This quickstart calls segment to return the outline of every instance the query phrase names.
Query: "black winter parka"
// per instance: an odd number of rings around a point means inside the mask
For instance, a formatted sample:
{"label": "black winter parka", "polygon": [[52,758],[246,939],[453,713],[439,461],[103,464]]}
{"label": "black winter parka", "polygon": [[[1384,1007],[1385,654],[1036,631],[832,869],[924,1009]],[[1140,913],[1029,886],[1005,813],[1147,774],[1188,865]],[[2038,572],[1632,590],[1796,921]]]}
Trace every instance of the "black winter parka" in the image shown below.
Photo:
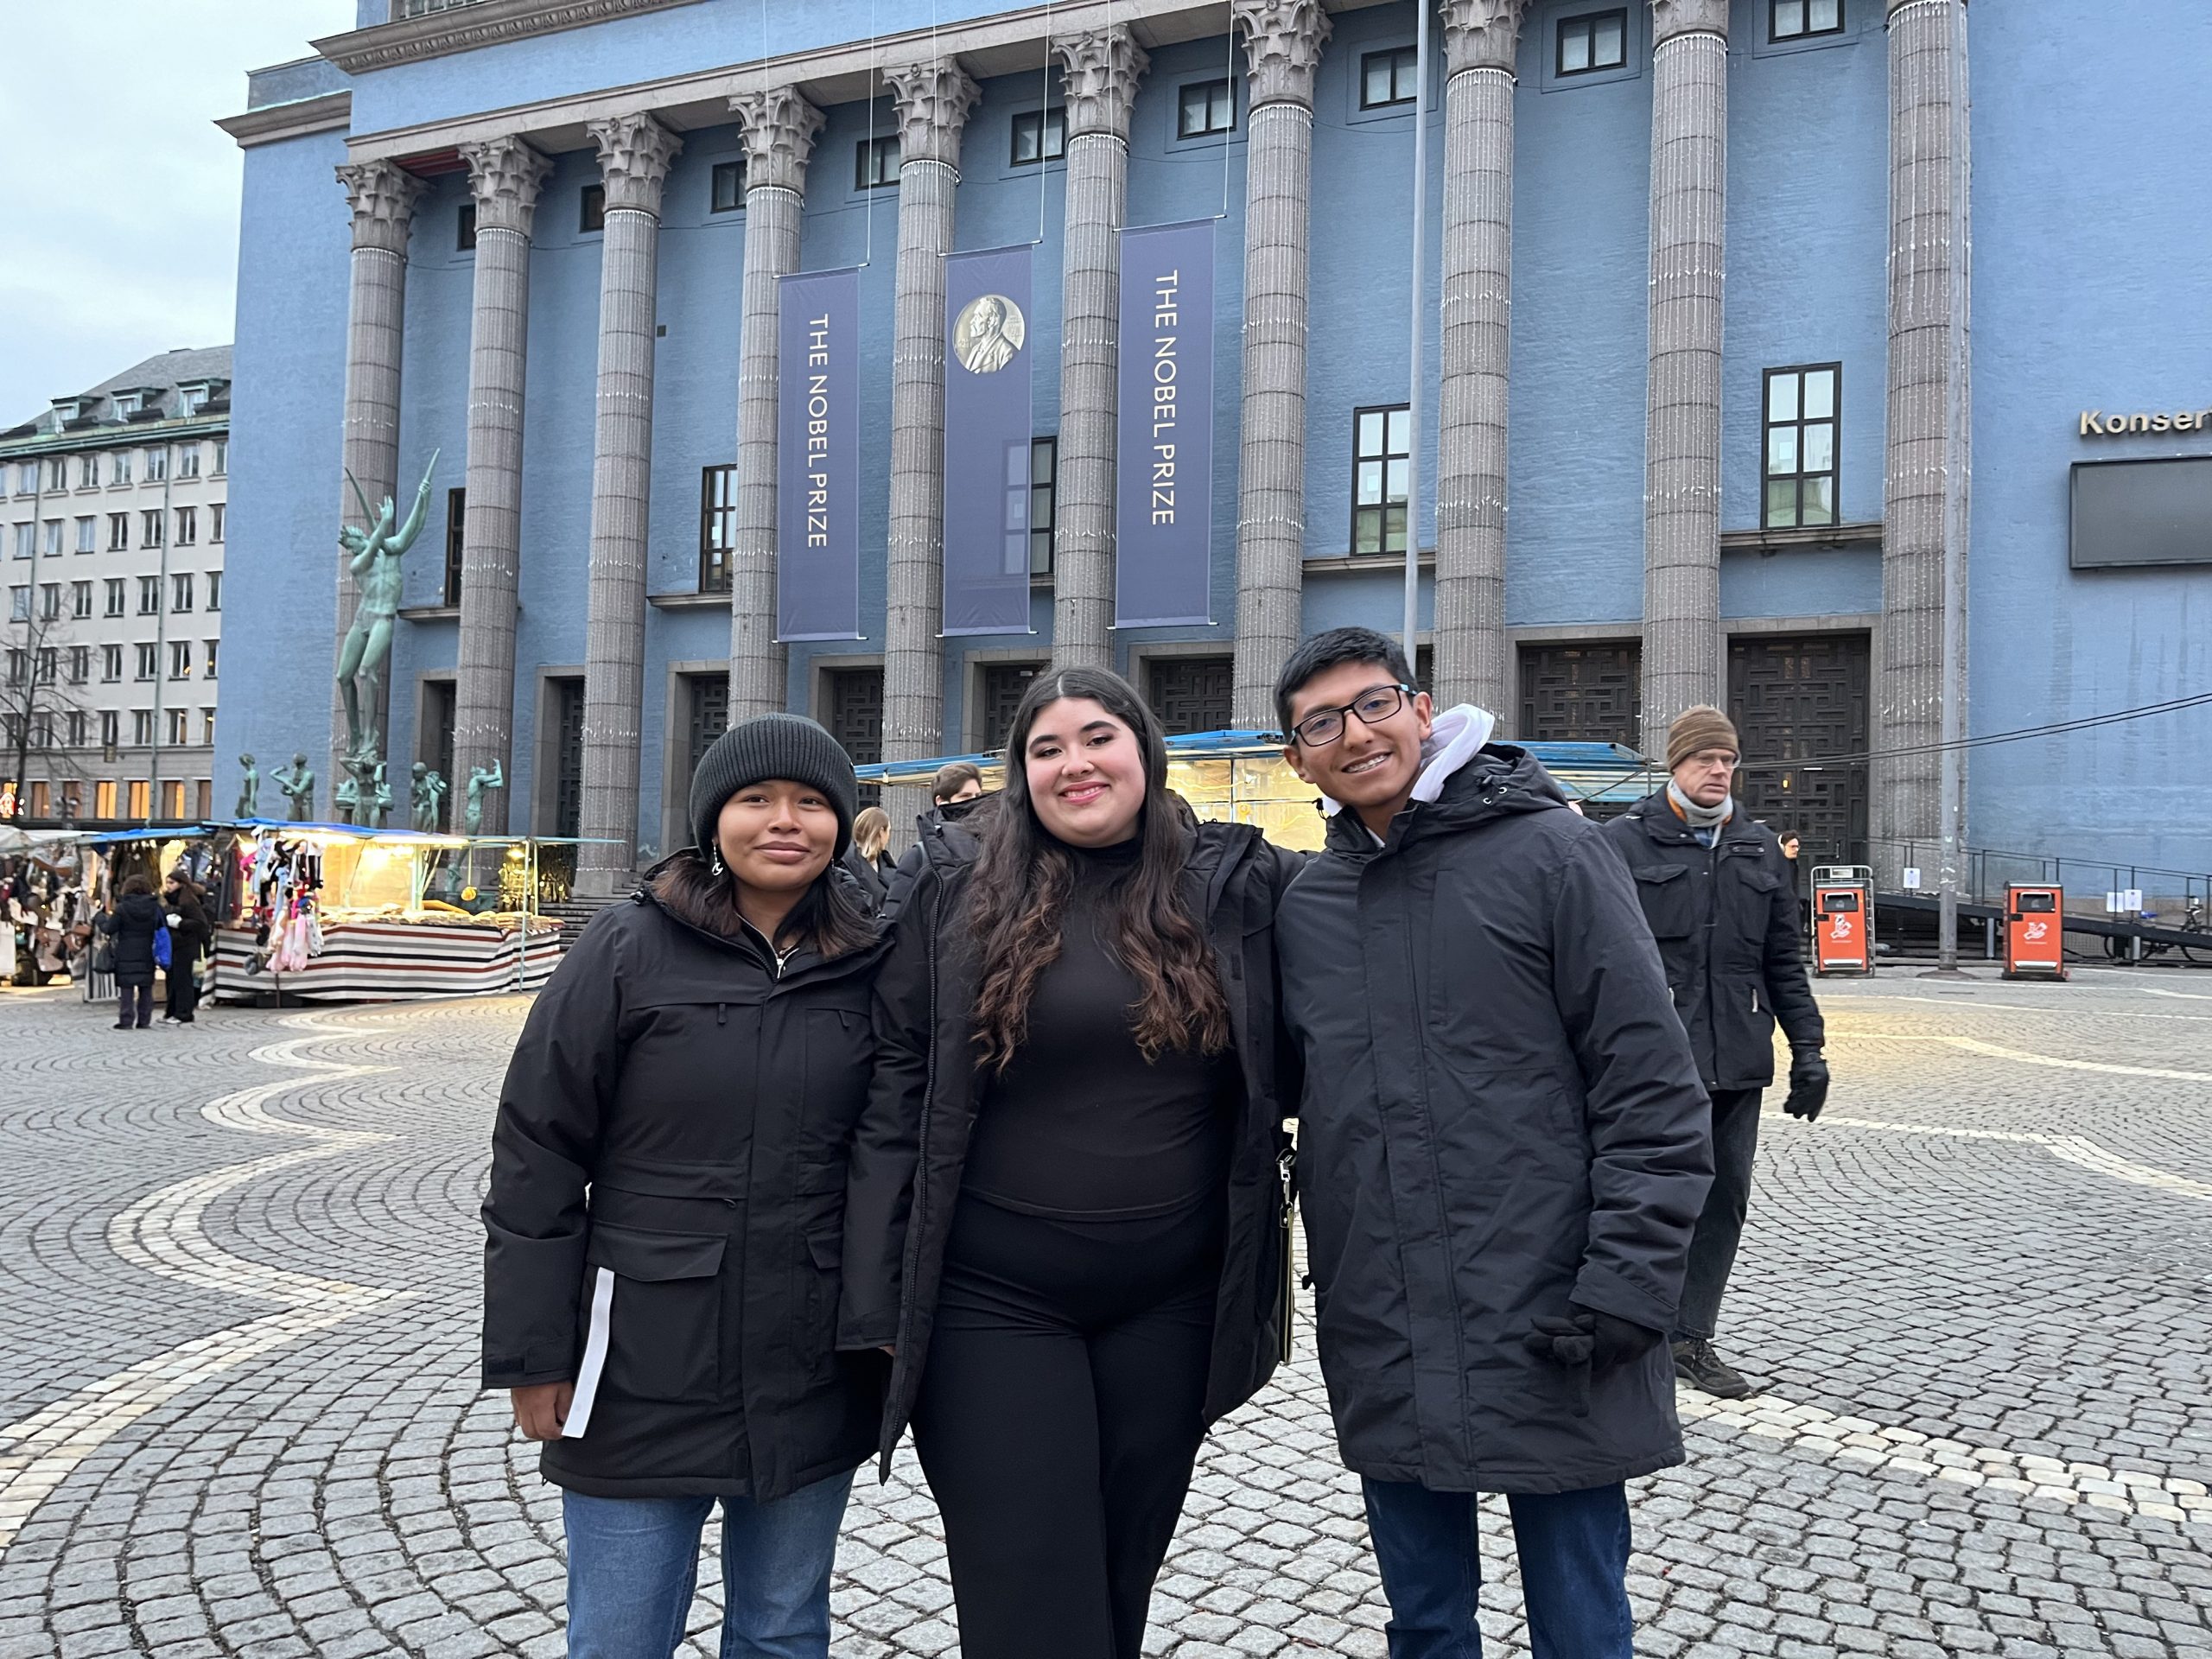
{"label": "black winter parka", "polygon": [[878,1354],[838,1353],[835,1342],[849,1145],[868,1089],[872,982],[888,939],[827,961],[803,948],[781,967],[757,933],[730,940],[691,925],[643,892],[594,917],[537,999],[501,1090],[484,1223],[487,1230],[482,1385],[501,1389],[578,1378],[601,1268],[612,1274],[606,1358],[585,1434],[546,1443],[540,1468],[553,1484],[600,1497],[747,1496],[765,1502],[859,1465],[875,1445],[885,1362]]}
{"label": "black winter parka", "polygon": [[1536,1319],[1600,1311],[1664,1333],[1674,1319],[1694,1226],[1712,1178],[1709,1113],[1652,944],[1619,862],[1525,750],[1497,744],[1481,749],[1446,782],[1439,799],[1398,814],[1382,846],[1349,810],[1332,818],[1325,849],[1291,885],[1276,918],[1285,1017],[1303,1052],[1298,1166],[1323,1366],[1344,1463],[1362,1475],[1449,1491],[1558,1492],[1607,1484],[1681,1461],[1671,1362],[1663,1341],[1637,1359],[1597,1371],[1538,1357],[1524,1343]]}
{"label": "black winter parka", "polygon": [[1713,848],[1707,849],[1670,805],[1664,787],[1604,827],[1605,836],[1630,869],[1643,914],[1659,948],[1673,999],[1690,1040],[1701,1079],[1713,1090],[1762,1090],[1774,1081],[1773,1032],[1778,1020],[1792,1048],[1821,1048],[1825,1028],[1802,962],[1799,903],[1790,870],[1774,833],[1738,810],[1725,822]]}
{"label": "black winter parka", "polygon": [[114,982],[118,985],[151,985],[156,972],[154,948],[155,935],[165,926],[164,912],[159,902],[149,894],[135,893],[122,895],[111,912],[104,912],[95,918],[95,928],[113,937]]}
{"label": "black winter parka", "polygon": [[[976,963],[963,919],[963,899],[980,843],[968,830],[942,824],[908,850],[895,943],[876,983],[876,1073],[855,1142],[845,1217],[845,1274],[837,1343],[845,1349],[896,1348],[879,1449],[884,1472],[912,1409],[927,1357],[946,1249],[981,1093],[971,1018]],[[1281,1325],[1283,1192],[1278,1163],[1287,1101],[1295,1098],[1294,1059],[1280,1040],[1273,940],[1274,906],[1303,858],[1270,845],[1251,825],[1198,822],[1183,881],[1205,932],[1230,1009],[1234,1048],[1245,1089],[1229,1159],[1229,1212],[1204,1411],[1210,1424],[1249,1398],[1267,1380],[1278,1359]]]}

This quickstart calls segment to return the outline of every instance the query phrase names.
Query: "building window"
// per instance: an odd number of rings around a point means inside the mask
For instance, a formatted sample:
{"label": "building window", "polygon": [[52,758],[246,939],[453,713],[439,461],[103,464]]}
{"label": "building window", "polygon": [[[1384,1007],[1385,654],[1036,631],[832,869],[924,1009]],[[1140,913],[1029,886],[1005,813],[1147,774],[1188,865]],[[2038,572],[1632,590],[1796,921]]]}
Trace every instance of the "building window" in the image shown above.
{"label": "building window", "polygon": [[201,711],[201,744],[212,746],[214,741],[216,718],[216,710],[211,708],[204,708]]}
{"label": "building window", "polygon": [[1235,104],[1232,81],[1225,79],[1186,84],[1179,91],[1177,136],[1181,140],[1231,131],[1234,125]]}
{"label": "building window", "polygon": [[[120,739],[120,712],[116,710],[100,711],[100,742],[103,748],[111,750],[119,746]],[[111,802],[105,810],[105,815],[111,816]],[[112,784],[105,786],[111,791]]]}
{"label": "building window", "polygon": [[1556,75],[1562,77],[1624,67],[1629,16],[1624,9],[1561,19],[1557,26]]}
{"label": "building window", "polygon": [[163,534],[162,514],[159,509],[142,510],[142,525],[141,545],[145,548],[156,548],[162,545]]}
{"label": "building window", "polygon": [[604,230],[606,207],[606,194],[604,184],[585,185],[581,191],[579,226],[580,233],[599,232]]}
{"label": "building window", "polygon": [[1032,575],[1049,575],[1053,569],[1053,550],[1056,524],[1057,437],[1033,439],[1030,480],[1030,565]]}
{"label": "building window", "polygon": [[107,515],[108,531],[108,550],[116,551],[127,550],[129,546],[128,524],[128,512],[113,512]]}
{"label": "building window", "polygon": [[200,476],[200,448],[197,442],[188,442],[178,447],[178,475],[180,479],[196,479]]}
{"label": "building window", "polygon": [[[128,814],[131,819],[143,821],[150,819],[151,785],[149,780],[135,779],[129,782],[127,788]],[[150,728],[144,741],[145,745],[151,745]]]}
{"label": "building window", "polygon": [[124,614],[126,590],[126,578],[106,578],[105,584],[105,614],[110,617],[119,617]]}
{"label": "building window", "polygon": [[[154,740],[154,711],[149,708],[132,710],[133,745],[137,747],[150,747]],[[133,784],[134,798],[143,785]],[[138,810],[134,800],[134,810]]]}
{"label": "building window", "polygon": [[58,493],[67,489],[67,457],[54,457],[47,461],[46,491]]}
{"label": "building window", "polygon": [[1410,414],[1407,405],[1360,410],[1355,412],[1355,460],[1351,549],[1355,555],[1402,553],[1406,546],[1407,498],[1409,480]]}
{"label": "building window", "polygon": [[16,494],[32,494],[38,492],[39,465],[34,461],[25,461],[18,464],[17,474]]}
{"label": "building window", "polygon": [[89,454],[82,458],[79,464],[79,487],[86,489],[98,488],[99,484],[99,456]]}
{"label": "building window", "polygon": [[64,524],[61,519],[43,521],[43,552],[48,556],[59,556],[63,552]]}
{"label": "building window", "polygon": [[205,609],[210,612],[219,611],[222,575],[221,571],[209,571],[207,575],[207,597]]}
{"label": "building window", "polygon": [[118,453],[111,457],[111,486],[129,485],[132,480],[133,472],[131,455],[128,451]]}
{"label": "building window", "polygon": [[716,593],[729,591],[731,579],[729,559],[735,530],[736,469],[733,464],[702,467],[699,544],[698,592]]}
{"label": "building window", "polygon": [[456,219],[456,251],[473,251],[477,245],[477,222],[478,210],[474,201],[459,206]]}
{"label": "building window", "polygon": [[79,581],[72,583],[73,616],[77,619],[90,619],[93,613],[93,584],[89,581]]}
{"label": "building window", "polygon": [[227,474],[227,440],[216,438],[213,442],[213,451],[212,475],[220,477]]}
{"label": "building window", "polygon": [[86,645],[70,646],[69,664],[69,680],[71,684],[80,686],[87,683],[90,672],[90,647]]}
{"label": "building window", "polygon": [[10,613],[11,621],[26,622],[31,620],[31,589],[28,585],[14,586],[10,588]]}
{"label": "building window", "polygon": [[191,641],[171,641],[169,647],[169,668],[168,677],[172,680],[188,680],[191,677],[194,656]]}
{"label": "building window", "polygon": [[97,551],[99,523],[95,517],[80,517],[76,521],[76,553],[89,554]]}
{"label": "building window", "polygon": [[1764,429],[1764,485],[1761,524],[1768,529],[1834,524],[1837,493],[1836,421],[1840,387],[1840,364],[1773,369],[1766,372]]}
{"label": "building window", "polygon": [[[20,647],[8,649],[7,657],[6,683],[10,688],[19,688],[24,684],[29,672],[29,653]],[[15,717],[12,714],[9,716],[11,721]]]}
{"label": "building window", "polygon": [[225,540],[226,504],[219,502],[210,505],[211,529],[210,542],[219,543]]}
{"label": "building window", "polygon": [[67,715],[67,746],[72,748],[86,747],[88,735],[88,718],[85,710],[69,710]]}
{"label": "building window", "polygon": [[1844,30],[1843,0],[1770,0],[1770,39],[1776,41],[1840,33]]}
{"label": "building window", "polygon": [[855,147],[855,191],[864,191],[897,185],[901,159],[901,140],[896,134],[863,138]]}
{"label": "building window", "polygon": [[[189,711],[182,709],[168,709],[167,744],[170,747],[184,747],[189,742]],[[174,815],[181,815],[182,807],[181,795],[182,786],[181,782],[168,785],[178,791]]]}
{"label": "building window", "polygon": [[740,211],[745,206],[746,162],[742,159],[715,163],[710,171],[710,213],[721,213]]}
{"label": "building window", "polygon": [[151,615],[159,613],[161,602],[160,578],[156,574],[139,577],[139,593],[138,614]]}
{"label": "building window", "polygon": [[35,675],[35,683],[41,685],[53,685],[59,677],[59,651],[57,647],[46,646],[39,648],[36,654]]}
{"label": "building window", "polygon": [[41,620],[51,622],[60,619],[61,613],[61,585],[58,583],[47,583],[41,586],[41,597],[40,613]]}
{"label": "building window", "polygon": [[1416,99],[1419,62],[1416,48],[1405,47],[1363,55],[1361,62],[1361,107],[1366,110],[1413,103]]}
{"label": "building window", "polygon": [[168,476],[168,449],[164,448],[149,448],[143,452],[145,462],[145,480],[149,482],[163,481]]}
{"label": "building window", "polygon": [[119,683],[122,677],[123,648],[118,643],[102,646],[102,681],[110,683]]}
{"label": "building window", "polygon": [[197,542],[197,508],[191,506],[176,508],[176,526],[175,544],[179,546],[194,545]]}
{"label": "building window", "polygon": [[449,607],[459,607],[461,601],[467,505],[465,486],[448,489],[446,533],[445,559],[442,588],[442,603]]}
{"label": "building window", "polygon": [[1011,165],[1020,167],[1064,159],[1065,152],[1065,112],[1061,108],[1018,112],[1012,119]]}
{"label": "building window", "polygon": [[25,522],[16,525],[14,556],[19,559],[29,559],[35,556],[36,531],[35,524]]}
{"label": "building window", "polygon": [[151,642],[141,642],[136,645],[136,679],[139,681],[150,681],[156,677],[158,668],[157,645]]}
{"label": "building window", "polygon": [[171,610],[176,612],[190,612],[194,607],[194,576],[191,572],[172,574],[171,581]]}
{"label": "building window", "polygon": [[210,639],[205,642],[206,651],[205,678],[212,680],[217,678],[219,640]]}

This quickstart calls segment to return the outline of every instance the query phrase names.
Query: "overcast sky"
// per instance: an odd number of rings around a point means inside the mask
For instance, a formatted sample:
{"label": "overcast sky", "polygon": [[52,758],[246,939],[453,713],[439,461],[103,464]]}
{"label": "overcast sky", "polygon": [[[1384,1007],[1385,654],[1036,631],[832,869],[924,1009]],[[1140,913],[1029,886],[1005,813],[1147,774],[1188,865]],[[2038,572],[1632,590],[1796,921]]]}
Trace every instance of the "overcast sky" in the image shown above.
{"label": "overcast sky", "polygon": [[351,28],[355,0],[48,0],[5,6],[5,50],[0,50],[0,152],[14,159],[0,171],[0,429],[29,418],[56,397],[96,384],[161,351],[232,341],[242,151],[211,122],[245,109],[246,70],[308,55],[308,40]]}

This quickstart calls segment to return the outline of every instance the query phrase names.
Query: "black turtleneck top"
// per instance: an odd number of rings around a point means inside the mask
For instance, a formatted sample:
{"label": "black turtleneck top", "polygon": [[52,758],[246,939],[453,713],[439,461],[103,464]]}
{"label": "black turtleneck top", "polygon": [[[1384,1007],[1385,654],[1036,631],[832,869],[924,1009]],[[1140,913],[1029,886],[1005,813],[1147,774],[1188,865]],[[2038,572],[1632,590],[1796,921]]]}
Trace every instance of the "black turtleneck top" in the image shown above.
{"label": "black turtleneck top", "polygon": [[1029,1005],[1027,1039],[1004,1072],[986,1081],[966,1160],[963,1192],[1001,1207],[1041,1216],[1092,1220],[1136,1218],[1171,1214],[1217,1194],[1225,1177],[1227,1127],[1241,1084],[1231,1052],[1208,1057],[1172,1048],[1147,1064],[1134,1037],[1134,1010],[1141,993],[1137,981],[1110,949],[1115,890],[1135,865],[1140,844],[1134,840],[1106,849],[1076,849],[1077,880],[1062,915],[1060,953],[1039,977]]}

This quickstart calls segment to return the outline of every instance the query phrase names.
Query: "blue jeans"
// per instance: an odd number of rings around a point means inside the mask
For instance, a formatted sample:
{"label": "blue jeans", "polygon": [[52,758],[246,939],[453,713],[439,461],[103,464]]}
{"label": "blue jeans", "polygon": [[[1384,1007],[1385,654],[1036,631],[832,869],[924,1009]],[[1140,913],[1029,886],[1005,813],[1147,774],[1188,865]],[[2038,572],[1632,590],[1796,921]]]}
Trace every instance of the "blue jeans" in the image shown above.
{"label": "blue jeans", "polygon": [[[1630,1545],[1630,1518],[1624,1484],[1616,1484],[1557,1494],[1511,1495],[1509,1501],[1522,1580],[1529,1646],[1535,1659],[1631,1659],[1633,1625],[1624,1586]],[[1483,1647],[1477,1619],[1481,1564],[1477,1548],[1477,1506],[1472,1494],[1433,1492],[1418,1484],[1362,1478],[1365,1503],[1377,1565],[1393,1614],[1387,1627],[1389,1659],[1478,1659]]]}
{"label": "blue jeans", "polygon": [[[669,1659],[683,1637],[696,1586],[702,1529],[717,1500],[709,1497],[608,1499],[566,1491],[563,1497],[568,1559],[569,1654],[571,1659]],[[721,1499],[724,1588],[721,1659],[827,1659],[830,1630],[829,1593],[836,1541],[852,1480],[849,1471],[817,1483],[763,1505],[745,1498]]]}

